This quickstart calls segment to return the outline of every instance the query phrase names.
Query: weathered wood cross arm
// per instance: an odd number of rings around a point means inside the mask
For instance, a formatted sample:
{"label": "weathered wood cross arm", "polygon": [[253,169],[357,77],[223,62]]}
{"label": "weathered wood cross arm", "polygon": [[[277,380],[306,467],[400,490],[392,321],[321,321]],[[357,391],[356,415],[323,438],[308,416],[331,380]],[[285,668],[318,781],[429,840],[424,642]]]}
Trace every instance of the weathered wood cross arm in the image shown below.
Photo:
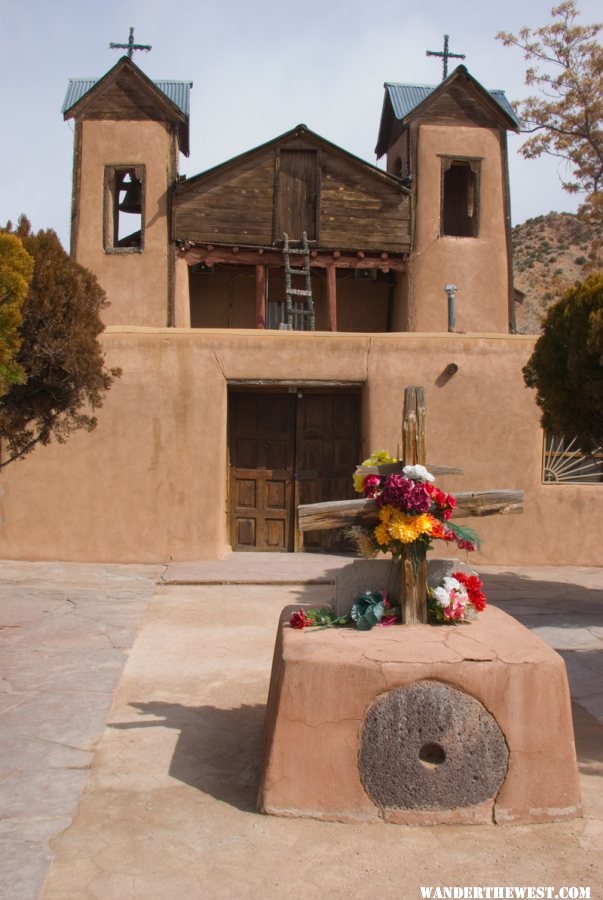
{"label": "weathered wood cross arm", "polygon": [[[354,499],[345,501],[336,501],[302,505],[298,506],[298,523],[300,531],[325,530],[344,527],[376,525],[379,521],[379,512],[375,499]],[[451,518],[498,515],[519,514],[524,510],[524,492],[520,490],[494,490],[492,491],[460,492],[454,494],[457,504]]]}

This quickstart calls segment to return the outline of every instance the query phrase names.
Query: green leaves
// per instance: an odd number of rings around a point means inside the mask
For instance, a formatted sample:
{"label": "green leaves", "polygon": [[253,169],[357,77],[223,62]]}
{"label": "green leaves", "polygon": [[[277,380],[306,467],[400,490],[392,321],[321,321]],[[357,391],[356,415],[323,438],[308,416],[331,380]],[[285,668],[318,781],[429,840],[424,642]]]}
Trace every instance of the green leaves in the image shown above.
{"label": "green leaves", "polygon": [[599,200],[603,175],[603,145],[601,124],[603,113],[603,93],[601,89],[601,73],[603,66],[603,49],[597,40],[600,24],[580,25],[576,22],[579,13],[574,0],[566,0],[552,10],[554,22],[534,30],[523,27],[517,36],[502,31],[496,36],[506,46],[513,46],[523,50],[525,59],[536,62],[526,70],[525,83],[540,92],[519,103],[523,131],[531,134],[520,150],[524,158],[536,158],[544,153],[567,160],[574,180],[562,182],[564,189],[571,193],[584,192],[587,198],[581,210],[600,220],[601,208]]}
{"label": "green leaves", "polygon": [[20,332],[23,302],[27,294],[33,271],[33,258],[25,249],[20,238],[12,234],[0,232],[0,394],[6,394],[11,384],[23,384],[26,378],[25,368],[16,361],[22,342]]}
{"label": "green leaves", "polygon": [[576,437],[584,451],[603,443],[603,273],[595,273],[572,289],[557,303],[550,307],[544,322],[543,333],[536,343],[532,356],[523,370],[525,385],[537,389],[536,401],[542,412],[542,425],[570,439]]}
{"label": "green leaves", "polygon": [[386,618],[400,618],[400,607],[392,607],[384,593],[380,591],[372,592],[368,591],[355,599],[350,614],[358,630],[363,631],[369,630]]}
{"label": "green leaves", "polygon": [[[106,304],[106,297],[94,275],[79,265],[64,251],[56,234],[51,229],[32,234],[28,220],[22,217],[16,235],[0,230],[1,240],[22,243],[27,264],[23,276],[31,278],[22,304],[22,324],[16,362],[25,375],[12,385],[0,399],[0,434],[7,450],[0,467],[26,455],[38,444],[45,445],[53,439],[62,444],[77,429],[92,430],[96,425],[96,417],[90,413],[102,406],[104,395],[121,371],[105,367],[103,350],[98,338],[104,327],[99,314]],[[33,256],[33,276],[30,270]]]}

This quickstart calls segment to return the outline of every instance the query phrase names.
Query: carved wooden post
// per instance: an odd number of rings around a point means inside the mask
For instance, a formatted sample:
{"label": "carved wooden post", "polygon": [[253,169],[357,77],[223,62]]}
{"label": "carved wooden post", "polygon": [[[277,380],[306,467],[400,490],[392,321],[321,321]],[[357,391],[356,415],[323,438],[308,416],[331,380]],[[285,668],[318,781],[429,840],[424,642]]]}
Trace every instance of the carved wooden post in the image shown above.
{"label": "carved wooden post", "polygon": [[[401,560],[401,618],[403,624],[427,623],[427,572],[426,549],[421,542],[403,545]],[[406,465],[426,464],[426,437],[425,418],[426,408],[423,388],[419,386],[410,386],[405,389],[402,431],[402,457]]]}

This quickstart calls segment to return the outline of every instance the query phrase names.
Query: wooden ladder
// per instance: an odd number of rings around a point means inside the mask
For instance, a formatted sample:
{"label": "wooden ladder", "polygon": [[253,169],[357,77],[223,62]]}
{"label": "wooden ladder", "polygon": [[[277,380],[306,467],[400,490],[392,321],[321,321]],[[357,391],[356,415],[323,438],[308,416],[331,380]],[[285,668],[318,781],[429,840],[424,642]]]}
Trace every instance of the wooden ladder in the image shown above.
{"label": "wooden ladder", "polygon": [[[309,249],[306,231],[302,236],[301,246],[290,247],[288,234],[283,232],[283,257],[285,272],[285,290],[286,294],[285,327],[292,330],[315,330],[315,314],[312,293]],[[296,255],[303,256],[303,266],[293,268],[290,263],[290,255]],[[305,277],[305,289],[293,288],[292,283],[292,277]]]}

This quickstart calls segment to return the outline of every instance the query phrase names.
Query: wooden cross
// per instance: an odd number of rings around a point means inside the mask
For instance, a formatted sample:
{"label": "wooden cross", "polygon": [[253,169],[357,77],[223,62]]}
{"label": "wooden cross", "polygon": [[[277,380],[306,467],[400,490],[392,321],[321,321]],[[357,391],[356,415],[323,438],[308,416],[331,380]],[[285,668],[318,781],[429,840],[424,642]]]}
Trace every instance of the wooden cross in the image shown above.
{"label": "wooden cross", "polygon": [[[414,386],[405,388],[402,433],[402,460],[394,464],[371,467],[357,467],[357,473],[363,475],[374,474],[385,475],[401,471],[405,465],[426,465],[426,444],[425,418],[426,408],[423,388]],[[376,525],[379,520],[379,510],[376,502],[373,498],[302,505],[298,506],[298,526],[300,531],[323,530],[342,527]],[[402,594],[401,599],[402,623],[407,624],[425,623],[427,619],[427,574],[426,547],[421,541],[403,545],[401,561],[402,573]],[[523,512],[524,492],[520,490],[500,490],[461,493],[455,494],[456,504],[452,517],[483,516],[498,514],[514,514]],[[462,469],[444,466],[427,465],[432,475],[462,473]]]}
{"label": "wooden cross", "polygon": [[129,32],[129,38],[127,44],[111,42],[109,45],[110,49],[128,49],[127,57],[132,60],[134,50],[149,51],[153,48],[151,45],[134,44],[134,27],[130,27]]}
{"label": "wooden cross", "polygon": [[465,54],[457,54],[449,51],[448,47],[449,45],[449,34],[444,34],[444,51],[426,51],[426,55],[440,57],[443,59],[443,74],[442,81],[446,80],[448,73],[448,59],[451,58],[465,59]]}

